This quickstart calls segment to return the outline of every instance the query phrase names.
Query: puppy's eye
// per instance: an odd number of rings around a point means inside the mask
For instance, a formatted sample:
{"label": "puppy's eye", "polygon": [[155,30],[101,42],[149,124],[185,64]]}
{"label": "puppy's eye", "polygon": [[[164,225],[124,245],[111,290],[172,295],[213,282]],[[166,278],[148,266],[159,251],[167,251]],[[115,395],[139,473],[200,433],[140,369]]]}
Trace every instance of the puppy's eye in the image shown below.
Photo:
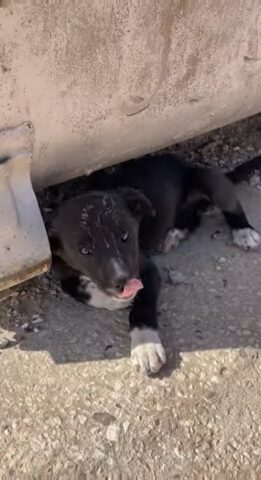
{"label": "puppy's eye", "polygon": [[92,254],[92,250],[89,248],[85,247],[81,247],[79,250],[79,252],[83,255],[90,255]]}
{"label": "puppy's eye", "polygon": [[126,242],[129,238],[129,234],[130,235],[128,231],[123,231],[125,232],[122,232],[121,238],[122,242]]}

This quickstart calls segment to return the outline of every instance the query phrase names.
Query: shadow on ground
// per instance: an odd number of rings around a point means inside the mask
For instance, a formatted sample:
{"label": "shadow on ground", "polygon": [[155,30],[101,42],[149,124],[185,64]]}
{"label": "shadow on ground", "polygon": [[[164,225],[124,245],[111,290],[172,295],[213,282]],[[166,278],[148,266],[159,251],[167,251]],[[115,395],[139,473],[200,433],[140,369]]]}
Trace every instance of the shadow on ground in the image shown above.
{"label": "shadow on ground", "polygon": [[[261,265],[261,252],[243,252],[232,246],[230,237],[222,217],[217,211],[206,216],[200,229],[195,233],[177,250],[170,255],[157,257],[156,261],[163,275],[163,286],[159,306],[159,320],[162,339],[170,359],[165,371],[166,376],[178,365],[179,354],[190,351],[252,347],[261,348],[261,287],[260,283]],[[18,348],[27,351],[47,351],[57,364],[115,359],[129,357],[128,312],[108,312],[87,307],[60,293],[56,296],[50,295],[47,286],[40,301],[44,320],[38,332],[24,333],[20,339]],[[245,185],[240,189],[243,202],[253,224],[261,231],[261,212],[255,207],[261,203],[261,193]],[[169,268],[179,273],[182,279],[173,285],[166,281],[166,272]],[[29,282],[27,295],[30,295]]]}

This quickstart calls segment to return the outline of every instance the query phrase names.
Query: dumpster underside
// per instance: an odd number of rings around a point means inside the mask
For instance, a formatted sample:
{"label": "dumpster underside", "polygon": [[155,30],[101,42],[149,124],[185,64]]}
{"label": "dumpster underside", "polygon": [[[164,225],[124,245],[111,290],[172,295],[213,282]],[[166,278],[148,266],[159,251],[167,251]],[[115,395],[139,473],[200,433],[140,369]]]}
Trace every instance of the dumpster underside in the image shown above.
{"label": "dumpster underside", "polygon": [[15,128],[0,131],[0,216],[1,220],[0,239],[0,290],[8,289],[14,285],[44,272],[49,268],[51,255],[47,234],[31,182],[31,172],[33,140],[33,127],[28,121]]}

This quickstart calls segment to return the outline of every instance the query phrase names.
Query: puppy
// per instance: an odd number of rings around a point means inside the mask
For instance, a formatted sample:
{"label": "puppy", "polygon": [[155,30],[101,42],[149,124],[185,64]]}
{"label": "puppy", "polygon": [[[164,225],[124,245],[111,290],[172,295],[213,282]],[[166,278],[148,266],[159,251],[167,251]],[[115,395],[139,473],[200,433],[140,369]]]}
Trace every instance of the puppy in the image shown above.
{"label": "puppy", "polygon": [[94,307],[112,310],[130,307],[129,319],[131,338],[131,357],[133,365],[145,374],[157,373],[166,361],[166,355],[158,334],[157,323],[157,301],[160,288],[160,277],[156,267],[151,259],[150,254],[158,248],[167,253],[199,225],[202,213],[211,202],[221,209],[227,222],[231,229],[234,244],[246,250],[256,248],[260,242],[260,236],[249,223],[230,180],[218,170],[188,165],[181,158],[170,155],[158,155],[153,157],[145,157],[119,165],[111,175],[105,171],[93,173],[88,180],[88,192],[65,202],[59,209],[53,225],[54,234],[51,241],[54,258],[63,266],[62,286],[64,290],[78,300]]}

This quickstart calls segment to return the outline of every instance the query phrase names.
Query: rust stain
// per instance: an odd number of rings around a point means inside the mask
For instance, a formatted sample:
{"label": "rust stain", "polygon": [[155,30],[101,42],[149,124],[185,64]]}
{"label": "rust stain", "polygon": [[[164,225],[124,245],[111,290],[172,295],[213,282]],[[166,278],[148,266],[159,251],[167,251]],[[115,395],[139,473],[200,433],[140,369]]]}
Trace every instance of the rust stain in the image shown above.
{"label": "rust stain", "polygon": [[8,272],[7,275],[0,279],[0,291],[11,288],[16,285],[46,272],[50,269],[51,263],[51,257],[47,258],[39,264],[27,268],[23,268],[21,271],[13,273]]}

